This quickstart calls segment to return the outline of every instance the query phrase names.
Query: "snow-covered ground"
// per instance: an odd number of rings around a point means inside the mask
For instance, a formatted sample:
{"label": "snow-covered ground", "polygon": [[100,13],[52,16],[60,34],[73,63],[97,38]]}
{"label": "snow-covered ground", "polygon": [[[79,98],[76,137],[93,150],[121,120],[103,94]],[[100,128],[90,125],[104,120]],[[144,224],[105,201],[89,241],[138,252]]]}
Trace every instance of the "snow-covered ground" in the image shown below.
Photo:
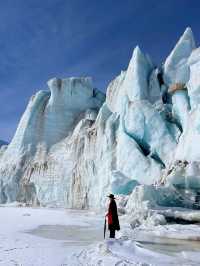
{"label": "snow-covered ground", "polygon": [[78,252],[86,246],[92,243],[103,240],[103,225],[99,222],[102,221],[101,216],[88,212],[53,209],[38,209],[18,207],[1,207],[0,210],[0,265],[5,266],[57,266],[66,265],[67,258],[74,252]]}
{"label": "snow-covered ground", "polygon": [[[8,206],[10,207],[0,207],[0,266],[72,266],[89,265],[87,266],[104,265],[167,265],[199,265],[200,259],[200,245],[198,241],[183,241],[160,239],[153,236],[152,232],[138,231],[131,235],[129,231],[129,238],[124,236],[124,230],[118,234],[118,239],[113,241],[108,239],[103,241],[103,215],[95,212],[58,209],[31,208]],[[121,225],[125,230],[131,230],[122,218],[121,217]],[[185,229],[176,227],[178,234]],[[194,232],[198,227],[193,225],[190,229]],[[163,227],[159,226],[157,231],[163,232]],[[164,229],[170,231],[170,227]]]}

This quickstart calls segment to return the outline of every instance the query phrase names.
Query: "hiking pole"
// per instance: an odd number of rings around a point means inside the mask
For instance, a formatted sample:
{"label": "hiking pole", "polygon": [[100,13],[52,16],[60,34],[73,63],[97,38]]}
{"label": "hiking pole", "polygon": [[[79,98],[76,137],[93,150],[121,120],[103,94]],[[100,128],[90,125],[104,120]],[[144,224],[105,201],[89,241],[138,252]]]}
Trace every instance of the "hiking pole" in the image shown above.
{"label": "hiking pole", "polygon": [[104,229],[104,238],[105,240],[106,230],[106,218],[105,216]]}

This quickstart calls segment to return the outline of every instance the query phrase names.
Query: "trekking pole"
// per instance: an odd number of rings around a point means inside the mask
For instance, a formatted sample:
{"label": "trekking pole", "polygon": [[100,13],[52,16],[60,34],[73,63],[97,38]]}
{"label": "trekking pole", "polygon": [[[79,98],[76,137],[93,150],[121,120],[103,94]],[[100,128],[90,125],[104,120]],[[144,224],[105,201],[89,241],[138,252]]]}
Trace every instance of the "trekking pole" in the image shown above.
{"label": "trekking pole", "polygon": [[106,218],[105,216],[104,229],[104,238],[105,240],[106,230]]}

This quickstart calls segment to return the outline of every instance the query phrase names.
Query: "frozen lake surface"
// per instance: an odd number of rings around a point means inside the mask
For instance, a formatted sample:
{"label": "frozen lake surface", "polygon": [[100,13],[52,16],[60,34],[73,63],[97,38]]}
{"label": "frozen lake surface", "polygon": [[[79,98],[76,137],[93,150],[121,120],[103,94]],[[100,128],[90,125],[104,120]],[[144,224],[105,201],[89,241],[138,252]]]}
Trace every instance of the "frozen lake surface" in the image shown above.
{"label": "frozen lake surface", "polygon": [[70,246],[86,246],[103,240],[103,228],[93,227],[89,227],[74,225],[40,225],[38,228],[28,231],[28,233],[41,237],[49,239],[60,240],[65,241],[64,244]]}
{"label": "frozen lake surface", "polygon": [[200,241],[190,241],[151,237],[146,234],[139,233],[135,234],[135,239],[131,240],[123,240],[123,238],[115,241],[103,240],[103,229],[104,219],[103,215],[94,212],[56,209],[13,207],[0,207],[1,224],[0,231],[0,266],[54,266],[103,265],[136,265],[140,262],[144,265],[178,265],[199,265],[200,245]]}

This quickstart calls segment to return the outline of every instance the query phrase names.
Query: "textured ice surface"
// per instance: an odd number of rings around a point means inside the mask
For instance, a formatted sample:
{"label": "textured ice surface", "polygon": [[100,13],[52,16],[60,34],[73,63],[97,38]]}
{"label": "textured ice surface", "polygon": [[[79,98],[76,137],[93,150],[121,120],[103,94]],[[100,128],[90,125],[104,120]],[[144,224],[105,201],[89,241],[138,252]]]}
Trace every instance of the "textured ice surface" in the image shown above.
{"label": "textured ice surface", "polygon": [[171,160],[172,152],[176,146],[176,142],[166,124],[165,121],[158,111],[147,101],[139,101],[135,102],[127,102],[125,105],[125,111],[122,123],[124,124],[124,131],[130,136],[138,143],[140,144],[141,148],[157,162],[161,164],[167,164]]}
{"label": "textured ice surface", "polygon": [[188,120],[189,119],[190,103],[188,95],[188,92],[184,89],[185,90],[180,90],[173,93],[172,97],[173,111],[174,118],[178,121],[183,131],[187,128]]}
{"label": "textured ice surface", "polygon": [[188,116],[189,121],[187,127],[186,127],[184,132],[181,136],[176,150],[176,154],[175,158],[178,160],[196,161],[199,162],[200,160],[200,151],[198,143],[199,143],[200,139],[200,106],[197,106],[190,114],[189,118]]}
{"label": "textured ice surface", "polygon": [[200,101],[200,95],[199,91],[200,87],[200,79],[199,75],[200,67],[200,48],[196,48],[198,49],[193,50],[188,60],[188,64],[190,68],[190,76],[189,80],[187,84],[189,97],[190,97],[190,102],[192,109],[197,108]]}
{"label": "textured ice surface", "polygon": [[148,94],[148,98],[151,103],[153,103],[159,100],[161,95],[161,89],[157,76],[158,78],[159,71],[158,69],[154,69],[151,73],[149,77],[149,83]]}
{"label": "textured ice surface", "polygon": [[124,207],[124,212],[121,212],[126,214],[124,219],[129,222],[133,229],[140,227],[152,228],[159,225],[164,225],[168,223],[188,224],[199,223],[200,221],[200,216],[199,205],[194,205],[195,201],[190,199],[189,189],[194,189],[194,184],[186,189],[181,190],[177,183],[172,185],[158,187],[146,185],[138,186],[134,189],[132,193],[129,197]]}
{"label": "textured ice surface", "polygon": [[107,105],[112,112],[115,113],[113,112],[121,113],[121,112],[123,109],[123,99],[126,94],[125,88],[122,88],[124,80],[126,76],[126,71],[122,71],[120,75],[118,76],[112,81],[110,83],[108,86],[106,94],[106,101]]}
{"label": "textured ice surface", "polygon": [[112,174],[111,185],[111,189],[114,194],[122,195],[126,195],[130,194],[133,190],[139,183],[135,180],[134,179],[132,180],[120,172],[118,171],[113,171]]}

